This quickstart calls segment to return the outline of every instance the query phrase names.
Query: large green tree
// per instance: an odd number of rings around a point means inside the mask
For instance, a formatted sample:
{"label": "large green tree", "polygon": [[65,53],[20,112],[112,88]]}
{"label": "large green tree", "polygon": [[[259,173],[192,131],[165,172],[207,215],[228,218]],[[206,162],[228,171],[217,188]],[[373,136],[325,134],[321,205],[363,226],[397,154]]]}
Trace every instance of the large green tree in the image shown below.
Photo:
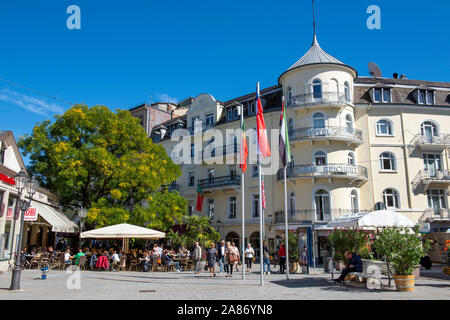
{"label": "large green tree", "polygon": [[85,105],[75,105],[62,115],[57,115],[53,123],[48,120],[37,124],[32,133],[19,140],[19,145],[25,156],[29,156],[30,162],[28,169],[47,188],[61,197],[61,204],[75,209],[81,205],[89,209],[87,222],[98,227],[123,222],[143,224],[160,229],[165,229],[174,224],[175,220],[181,220],[186,210],[186,201],[177,193],[161,192],[161,186],[174,181],[181,173],[179,167],[173,163],[166,153],[163,147],[152,143],[136,118],[132,117],[128,111],[120,110],[112,111],[104,106],[89,107]]}

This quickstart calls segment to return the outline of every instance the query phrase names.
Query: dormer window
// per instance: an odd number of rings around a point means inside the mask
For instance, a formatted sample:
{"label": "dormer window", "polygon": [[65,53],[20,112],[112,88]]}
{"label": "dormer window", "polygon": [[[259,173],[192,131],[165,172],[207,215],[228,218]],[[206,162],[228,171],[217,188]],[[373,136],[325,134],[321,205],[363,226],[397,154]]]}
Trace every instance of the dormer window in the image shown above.
{"label": "dormer window", "polygon": [[227,121],[233,121],[237,119],[238,119],[238,111],[237,107],[231,107],[227,109],[226,118]]}
{"label": "dormer window", "polygon": [[255,103],[256,102],[252,101],[248,103],[248,115],[252,115],[256,114],[256,108]]}
{"label": "dormer window", "polygon": [[434,104],[434,94],[432,90],[419,89],[418,88],[416,97],[418,105],[419,104],[425,104],[430,105]]}
{"label": "dormer window", "polygon": [[373,102],[380,103],[387,103],[391,102],[391,89],[389,88],[373,88],[372,96]]}
{"label": "dormer window", "polygon": [[206,128],[211,128],[213,126],[214,122],[214,114],[207,114],[206,117]]}

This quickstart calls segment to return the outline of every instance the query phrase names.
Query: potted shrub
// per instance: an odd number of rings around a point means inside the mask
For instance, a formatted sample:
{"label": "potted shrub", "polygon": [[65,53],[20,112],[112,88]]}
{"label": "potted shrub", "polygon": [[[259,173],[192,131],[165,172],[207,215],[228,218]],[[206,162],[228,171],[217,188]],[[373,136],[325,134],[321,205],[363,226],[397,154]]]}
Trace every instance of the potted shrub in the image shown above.
{"label": "potted shrub", "polygon": [[417,227],[412,234],[408,228],[385,228],[379,233],[374,243],[375,248],[378,254],[385,257],[387,261],[391,264],[395,272],[394,279],[396,285],[397,291],[406,292],[414,291],[414,272],[419,264],[422,257],[426,255],[431,246],[429,241],[423,241],[421,236],[417,231]]}
{"label": "potted shrub", "polygon": [[342,270],[345,266],[346,259],[344,255],[346,251],[357,252],[362,252],[363,248],[367,246],[368,240],[368,235],[358,229],[334,229],[334,231],[328,236],[328,240],[332,249],[333,249],[334,253],[333,257],[338,271]]}

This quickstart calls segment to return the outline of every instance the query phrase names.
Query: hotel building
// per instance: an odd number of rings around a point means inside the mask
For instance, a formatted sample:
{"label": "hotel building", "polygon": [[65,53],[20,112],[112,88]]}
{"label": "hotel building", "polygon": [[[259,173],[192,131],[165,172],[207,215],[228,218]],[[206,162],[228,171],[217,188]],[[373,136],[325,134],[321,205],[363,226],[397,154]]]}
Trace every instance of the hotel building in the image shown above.
{"label": "hotel building", "polygon": [[[315,37],[307,53],[280,76],[276,85],[260,90],[267,130],[279,129],[282,95],[286,98],[287,117],[292,158],[287,171],[289,228],[294,230],[303,226],[312,226],[314,231],[314,255],[318,264],[328,255],[325,247],[327,231],[323,228],[329,221],[344,214],[388,208],[403,214],[412,220],[430,228],[429,236],[437,240],[432,256],[437,261],[440,243],[450,235],[446,232],[450,226],[448,209],[450,126],[450,83],[406,79],[405,75],[388,78],[379,76],[365,77],[359,76],[356,70],[325,52]],[[202,158],[202,164],[181,164],[182,176],[168,188],[178,192],[189,201],[189,214],[211,215],[223,239],[239,242],[241,230],[241,196],[240,185],[241,171],[237,163],[239,147],[236,143],[225,158],[235,160],[234,164],[208,164],[208,156],[193,148],[190,156]],[[179,113],[172,112],[168,120],[145,128],[153,141],[164,146],[173,159],[178,155],[172,153],[177,142],[171,140],[172,133],[179,128],[187,129],[193,138],[212,128],[222,131],[240,128],[240,117],[235,101],[244,105],[245,128],[256,128],[255,92],[223,102],[208,94],[200,94],[194,99],[186,99]],[[268,242],[270,251],[274,252],[284,232],[284,194],[283,171],[277,174],[264,176],[266,199],[264,214],[264,237]],[[245,240],[259,250],[258,172],[256,165],[249,165],[245,178]],[[205,198],[202,212],[195,211],[198,184],[203,191]],[[255,147],[255,138],[249,137],[250,149]],[[203,147],[210,144],[211,138],[204,138]],[[148,106],[144,105],[133,109],[135,113]],[[201,127],[196,127],[196,121],[201,121]],[[272,154],[279,151],[272,148]]]}

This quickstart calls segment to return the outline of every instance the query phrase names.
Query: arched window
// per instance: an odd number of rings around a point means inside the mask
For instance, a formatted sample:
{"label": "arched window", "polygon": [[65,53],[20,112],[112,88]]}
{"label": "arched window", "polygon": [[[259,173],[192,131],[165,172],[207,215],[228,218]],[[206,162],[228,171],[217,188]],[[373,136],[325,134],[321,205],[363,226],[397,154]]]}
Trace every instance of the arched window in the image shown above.
{"label": "arched window", "polygon": [[316,165],[323,165],[327,164],[327,154],[325,152],[321,151],[317,151],[314,155],[315,166]]}
{"label": "arched window", "polygon": [[399,198],[399,194],[398,193],[395,189],[390,188],[383,190],[383,202],[387,208],[400,208]]}
{"label": "arched window", "polygon": [[287,92],[287,105],[291,105],[292,101],[292,91],[291,87],[288,87]]}
{"label": "arched window", "polygon": [[345,120],[347,132],[352,133],[353,131],[353,121],[351,115],[347,114],[345,118]]}
{"label": "arched window", "polygon": [[439,134],[438,129],[436,124],[430,121],[426,121],[422,123],[420,127],[421,135],[426,138],[426,139],[428,142],[432,142],[433,138],[433,137],[437,137]]}
{"label": "arched window", "polygon": [[318,112],[313,115],[313,127],[316,128],[325,128],[325,117],[323,113]]}
{"label": "arched window", "polygon": [[396,161],[395,156],[393,153],[389,152],[385,152],[379,155],[381,156],[379,157],[380,161],[380,169],[382,170],[386,170],[393,171],[397,170],[396,165]]}
{"label": "arched window", "polygon": [[290,118],[288,122],[288,134],[291,135],[293,134],[294,128],[294,122],[292,118]]}
{"label": "arched window", "polygon": [[313,81],[313,86],[312,84],[313,92],[313,98],[317,99],[321,99],[322,97],[322,84],[321,80],[317,79]]}
{"label": "arched window", "polygon": [[349,152],[347,156],[347,160],[349,161],[347,161],[349,165],[355,165],[355,154],[354,156],[353,152]]}
{"label": "arched window", "polygon": [[384,120],[379,120],[377,123],[376,132],[377,130],[377,135],[382,135],[391,136],[393,135],[393,131],[392,124],[389,120],[386,120],[382,119]]}
{"label": "arched window", "polygon": [[288,203],[288,214],[292,216],[293,215],[295,214],[296,206],[295,194],[292,190],[289,194]]}
{"label": "arched window", "polygon": [[314,195],[315,210],[316,216],[316,220],[320,221],[324,221],[325,218],[331,219],[330,201],[330,197],[329,192],[323,189],[319,189]]}
{"label": "arched window", "polygon": [[350,196],[351,200],[351,208],[353,213],[355,213],[359,212],[359,208],[358,193],[356,189],[353,189],[351,192]]}
{"label": "arched window", "polygon": [[348,82],[345,82],[344,85],[344,91],[345,101],[349,102],[351,101],[350,94],[350,86]]}

